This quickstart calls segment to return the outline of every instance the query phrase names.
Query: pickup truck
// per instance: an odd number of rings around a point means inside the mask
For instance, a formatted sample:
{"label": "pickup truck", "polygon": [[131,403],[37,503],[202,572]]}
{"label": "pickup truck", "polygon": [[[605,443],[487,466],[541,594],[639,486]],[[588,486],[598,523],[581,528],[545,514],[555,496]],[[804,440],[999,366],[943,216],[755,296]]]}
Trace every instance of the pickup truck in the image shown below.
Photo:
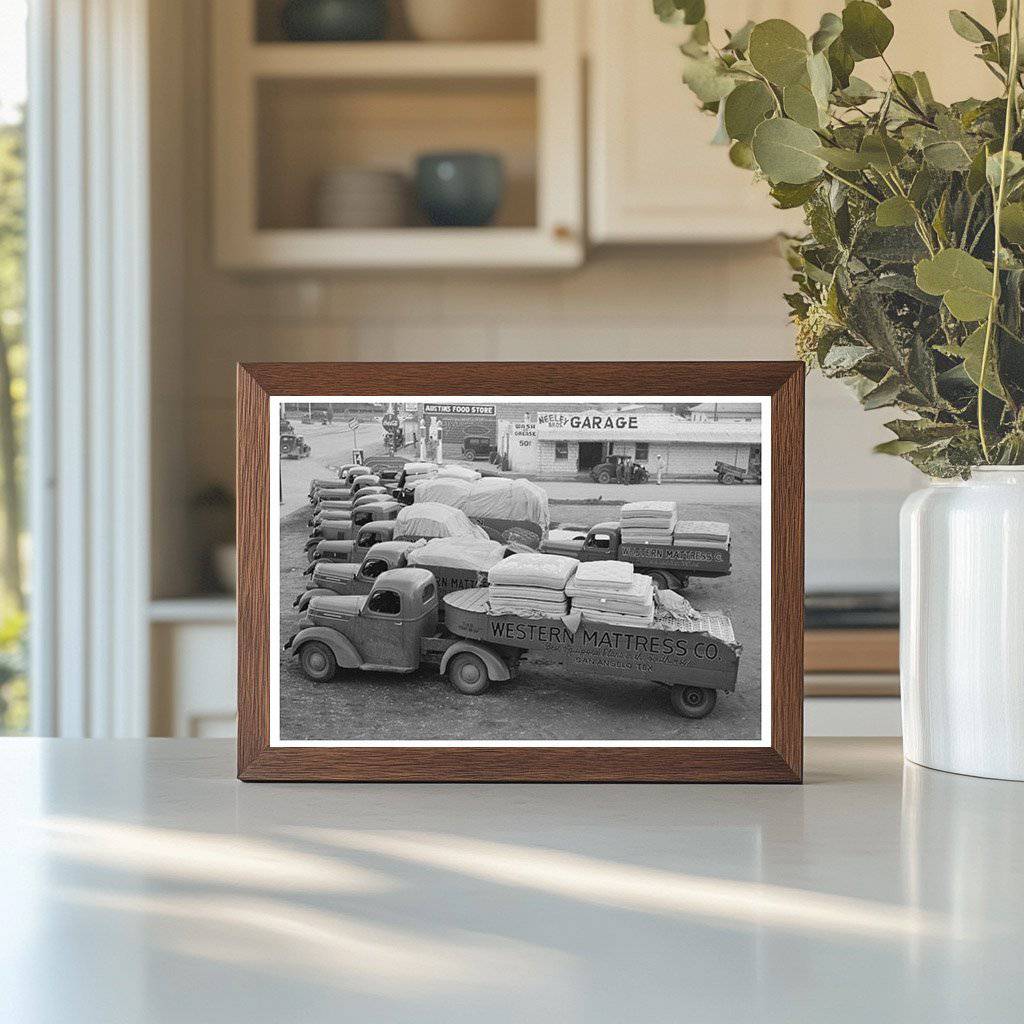
{"label": "pickup truck", "polygon": [[283,646],[297,659],[304,674],[316,684],[331,682],[339,668],[410,673],[425,665],[436,666],[459,692],[472,695],[484,692],[492,684],[516,677],[522,657],[563,666],[581,675],[598,675],[633,684],[658,683],[668,689],[674,710],[686,718],[703,718],[714,709],[718,691],[735,691],[741,647],[735,642],[728,618],[705,616],[695,631],[607,625],[582,619],[574,631],[560,619],[535,619],[487,612],[485,589],[460,590],[445,596],[445,626],[440,625],[438,585],[432,573],[420,567],[386,570],[376,579],[368,596],[313,596],[295,634]]}
{"label": "pickup truck", "polygon": [[[719,577],[731,574],[731,542],[701,541],[683,545],[667,545],[622,542],[620,522],[604,522],[591,527],[577,549],[570,551],[563,541],[558,547],[557,553],[570,554],[582,561],[619,560],[632,563],[636,571],[651,576],[658,589],[681,590],[688,585],[690,577]],[[547,551],[546,543],[541,544],[541,551]]]}
{"label": "pickup truck", "polygon": [[[393,540],[376,544],[367,552],[361,564],[343,563],[327,561],[312,563],[303,573],[311,578],[307,588],[297,596],[292,605],[304,611],[313,597],[332,594],[345,595],[362,595],[370,593],[378,577],[388,570],[407,567],[407,553],[416,545],[412,541]],[[454,591],[486,585],[486,573],[468,568],[425,564],[421,566],[434,574],[441,598]],[[438,610],[443,613],[443,606]]]}
{"label": "pickup truck", "polygon": [[311,528],[310,539],[352,539],[361,527],[371,522],[394,521],[401,507],[398,503],[387,501],[378,501],[356,509],[329,509],[316,513],[309,520],[307,525]]}

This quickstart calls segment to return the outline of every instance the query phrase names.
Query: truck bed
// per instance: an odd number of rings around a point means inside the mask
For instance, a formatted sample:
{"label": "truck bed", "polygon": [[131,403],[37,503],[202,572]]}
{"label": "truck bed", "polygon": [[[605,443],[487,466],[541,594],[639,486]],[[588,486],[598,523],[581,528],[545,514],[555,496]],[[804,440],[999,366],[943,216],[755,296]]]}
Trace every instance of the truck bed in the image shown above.
{"label": "truck bed", "polygon": [[575,630],[561,618],[536,618],[487,612],[487,588],[454,592],[444,597],[446,629],[456,636],[489,644],[531,651],[538,659],[562,663],[605,676],[645,678],[668,684],[694,685],[724,690],[735,690],[740,650],[733,637],[731,622],[723,615],[701,617],[696,630],[686,630],[612,625],[583,618]]}

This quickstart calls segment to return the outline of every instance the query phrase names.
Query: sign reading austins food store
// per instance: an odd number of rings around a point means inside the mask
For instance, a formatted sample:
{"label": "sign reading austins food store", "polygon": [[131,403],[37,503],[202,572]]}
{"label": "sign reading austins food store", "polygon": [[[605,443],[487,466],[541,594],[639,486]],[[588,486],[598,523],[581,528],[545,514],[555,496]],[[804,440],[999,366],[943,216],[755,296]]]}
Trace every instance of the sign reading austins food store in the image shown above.
{"label": "sign reading austins food store", "polygon": [[424,404],[424,413],[430,415],[459,415],[492,416],[496,415],[496,407],[492,405],[452,404],[428,404]]}

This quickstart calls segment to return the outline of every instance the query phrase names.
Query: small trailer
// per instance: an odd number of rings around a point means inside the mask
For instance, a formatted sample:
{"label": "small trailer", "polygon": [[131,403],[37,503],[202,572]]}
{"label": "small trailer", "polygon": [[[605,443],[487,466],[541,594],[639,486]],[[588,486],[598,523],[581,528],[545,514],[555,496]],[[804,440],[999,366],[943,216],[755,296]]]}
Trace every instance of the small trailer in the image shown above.
{"label": "small trailer", "polygon": [[[668,545],[622,542],[620,522],[604,522],[591,527],[576,549],[571,551],[563,542],[559,542],[558,553],[571,555],[581,561],[618,560],[631,563],[637,572],[651,576],[657,588],[676,591],[685,589],[691,577],[719,577],[731,574],[731,542],[727,540],[719,541],[703,541],[677,545]],[[548,551],[547,543],[541,545],[541,551]]]}
{"label": "small trailer", "polygon": [[314,684],[331,682],[339,668],[410,673],[425,665],[435,666],[459,692],[470,695],[482,693],[492,684],[518,676],[522,658],[575,669],[580,675],[612,678],[628,684],[658,683],[668,689],[674,710],[685,718],[703,718],[714,709],[719,691],[735,691],[741,650],[726,616],[704,616],[694,631],[609,625],[582,618],[574,630],[564,620],[489,613],[486,589],[458,590],[444,597],[445,623],[440,625],[438,588],[434,575],[426,569],[410,566],[381,573],[368,596],[318,596],[311,599],[297,631],[284,645]]}
{"label": "small trailer", "polygon": [[717,461],[715,465],[715,475],[719,484],[736,484],[746,482],[761,483],[760,467],[744,469],[740,467]]}

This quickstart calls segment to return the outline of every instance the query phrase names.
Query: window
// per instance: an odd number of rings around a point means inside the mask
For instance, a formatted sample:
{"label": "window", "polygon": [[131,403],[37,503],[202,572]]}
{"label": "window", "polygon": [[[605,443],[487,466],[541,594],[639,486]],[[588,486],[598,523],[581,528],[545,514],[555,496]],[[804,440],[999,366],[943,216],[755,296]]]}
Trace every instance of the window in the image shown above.
{"label": "window", "polygon": [[424,606],[429,605],[434,598],[435,594],[435,587],[433,584],[429,584],[424,588],[423,601]]}
{"label": "window", "polygon": [[398,615],[401,610],[401,601],[398,593],[388,590],[378,590],[371,594],[368,604],[369,611],[380,614],[391,615]]}
{"label": "window", "polygon": [[388,569],[389,565],[387,561],[383,559],[373,559],[365,562],[362,567],[360,575],[368,579],[375,579]]}
{"label": "window", "polygon": [[649,458],[649,443],[645,442],[637,442],[635,445],[635,454],[634,456],[637,461],[646,462]]}
{"label": "window", "polygon": [[555,441],[555,460],[568,460],[568,441]]}
{"label": "window", "polygon": [[587,546],[592,548],[606,550],[611,548],[611,536],[607,533],[596,533],[587,538]]}
{"label": "window", "polygon": [[27,621],[23,557],[28,545],[23,509],[24,471],[23,443],[27,413],[26,379],[27,359],[24,330],[26,221],[25,206],[26,4],[20,1],[0,5],[0,734],[21,733],[29,728],[29,693],[25,653]]}

